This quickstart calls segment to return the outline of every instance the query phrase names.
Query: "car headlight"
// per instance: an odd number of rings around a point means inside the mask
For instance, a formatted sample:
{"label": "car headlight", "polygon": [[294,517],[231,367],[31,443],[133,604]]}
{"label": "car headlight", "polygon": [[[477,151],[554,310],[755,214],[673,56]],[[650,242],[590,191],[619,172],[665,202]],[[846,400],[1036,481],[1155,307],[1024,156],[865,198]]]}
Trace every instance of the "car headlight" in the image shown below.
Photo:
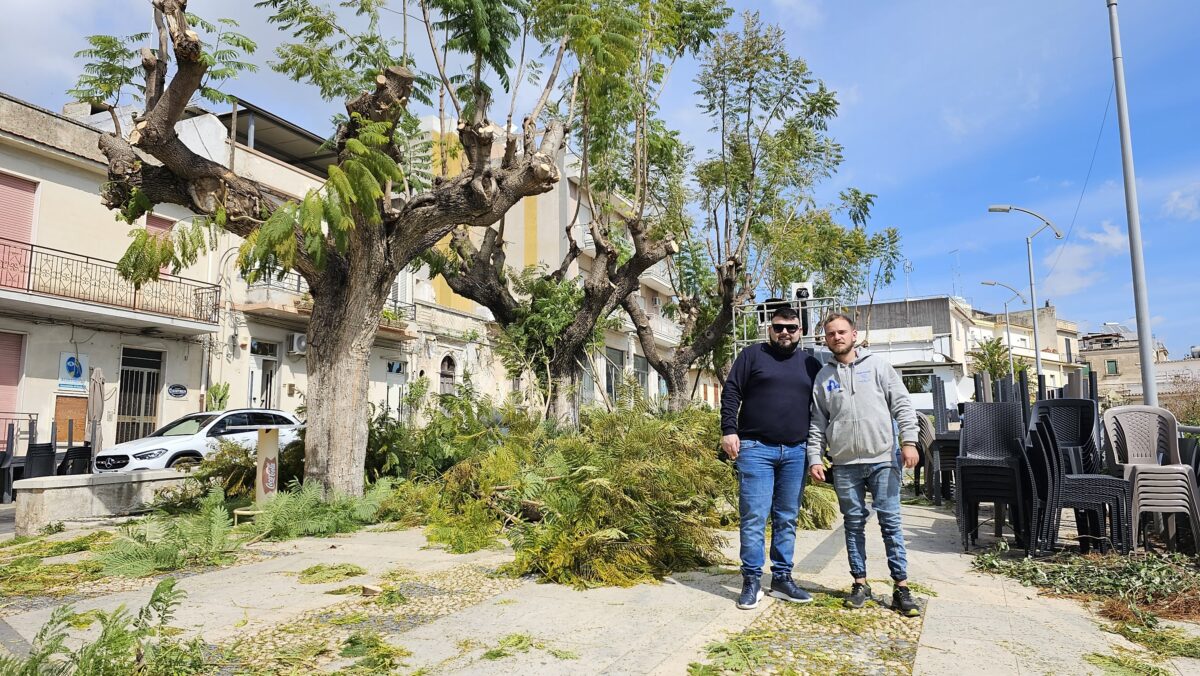
{"label": "car headlight", "polygon": [[133,457],[139,460],[145,460],[157,458],[168,452],[166,448],[159,448],[134,454]]}

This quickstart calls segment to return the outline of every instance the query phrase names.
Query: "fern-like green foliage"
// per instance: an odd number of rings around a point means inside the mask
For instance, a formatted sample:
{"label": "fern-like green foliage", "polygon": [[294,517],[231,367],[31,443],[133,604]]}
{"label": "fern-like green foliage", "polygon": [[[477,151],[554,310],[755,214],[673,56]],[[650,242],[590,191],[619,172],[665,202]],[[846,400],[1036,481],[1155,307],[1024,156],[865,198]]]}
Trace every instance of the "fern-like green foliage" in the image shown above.
{"label": "fern-like green foliage", "polygon": [[256,538],[282,540],[305,536],[324,536],[357,531],[365,525],[374,523],[392,488],[392,482],[385,478],[374,484],[360,498],[337,495],[323,497],[320,484],[292,482],[286,491],[278,492],[262,506],[262,511],[247,528]]}
{"label": "fern-like green foliage", "polygon": [[175,580],[167,577],[156,586],[147,604],[134,615],[122,605],[112,612],[93,611],[100,625],[100,634],[73,651],[65,644],[75,611],[72,605],[57,607],[35,636],[30,653],[25,658],[0,654],[0,674],[15,676],[73,675],[78,676],[115,676],[129,674],[148,676],[175,676],[202,672],[206,665],[203,642],[199,639],[183,642],[173,638],[168,626],[185,593],[175,588]]}
{"label": "fern-like green foliage", "polygon": [[808,530],[822,530],[831,528],[840,515],[840,511],[836,494],[830,485],[824,484],[809,484],[805,486],[802,502],[797,521],[797,528]]}
{"label": "fern-like green foliage", "polygon": [[176,570],[189,566],[221,565],[230,561],[237,544],[232,535],[232,523],[223,491],[214,487],[200,502],[198,512],[172,518],[164,515],[153,516],[122,528],[118,539],[100,554],[99,560],[107,574],[129,577],[140,577],[156,573]]}

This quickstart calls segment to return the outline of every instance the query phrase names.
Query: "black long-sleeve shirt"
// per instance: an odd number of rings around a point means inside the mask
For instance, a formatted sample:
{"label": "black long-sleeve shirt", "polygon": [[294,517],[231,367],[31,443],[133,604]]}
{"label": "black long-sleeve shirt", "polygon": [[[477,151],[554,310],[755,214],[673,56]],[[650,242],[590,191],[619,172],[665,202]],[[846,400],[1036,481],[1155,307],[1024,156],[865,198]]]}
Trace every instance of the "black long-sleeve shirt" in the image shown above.
{"label": "black long-sleeve shirt", "polygon": [[770,444],[794,445],[806,441],[808,436],[814,377],[821,367],[819,361],[800,349],[785,355],[768,343],[761,343],[743,349],[732,366],[721,397],[721,416],[722,434],[738,434],[741,439],[748,439]]}

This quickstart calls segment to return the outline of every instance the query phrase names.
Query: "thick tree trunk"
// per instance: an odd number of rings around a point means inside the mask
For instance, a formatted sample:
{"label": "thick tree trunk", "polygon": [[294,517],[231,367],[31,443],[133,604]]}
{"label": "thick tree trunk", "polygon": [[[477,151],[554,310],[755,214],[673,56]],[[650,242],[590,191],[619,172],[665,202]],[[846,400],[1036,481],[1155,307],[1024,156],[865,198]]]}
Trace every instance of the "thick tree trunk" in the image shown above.
{"label": "thick tree trunk", "polygon": [[658,372],[660,377],[667,384],[668,404],[669,410],[673,412],[681,411],[688,406],[691,400],[691,394],[688,385],[688,365],[676,362],[670,362],[663,365],[667,367]]}
{"label": "thick tree trunk", "polygon": [[322,483],[326,493],[361,495],[364,489],[364,472],[368,424],[368,370],[369,360],[388,286],[362,273],[355,275],[339,274],[339,270],[331,270],[322,275],[322,284],[313,287],[314,304],[308,336],[307,366],[308,370],[307,419],[305,454],[305,479]]}

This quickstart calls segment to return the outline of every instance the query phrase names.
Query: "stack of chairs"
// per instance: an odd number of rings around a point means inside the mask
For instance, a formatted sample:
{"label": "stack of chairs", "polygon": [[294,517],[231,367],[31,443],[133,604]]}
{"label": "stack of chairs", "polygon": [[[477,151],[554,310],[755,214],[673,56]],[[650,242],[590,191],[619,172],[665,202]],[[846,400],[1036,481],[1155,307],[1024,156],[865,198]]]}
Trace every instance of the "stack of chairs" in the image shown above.
{"label": "stack of chairs", "polygon": [[1137,405],[1109,408],[1102,417],[1115,461],[1120,463],[1124,478],[1131,483],[1132,498],[1131,513],[1136,536],[1144,543],[1141,519],[1144,512],[1171,515],[1167,540],[1174,541],[1174,515],[1182,513],[1188,516],[1195,542],[1200,546],[1200,499],[1195,468],[1181,462],[1179,447],[1178,424],[1173,414],[1159,407]]}
{"label": "stack of chairs", "polygon": [[1025,498],[1025,486],[1030,485],[1029,470],[1024,460],[1024,434],[1021,407],[1017,402],[969,402],[964,405],[961,442],[955,470],[956,510],[964,552],[977,539],[979,503],[990,502],[996,505],[998,515],[1002,504],[1012,508],[1013,523],[1018,539],[1029,552],[1033,546],[1028,532],[1030,520]]}
{"label": "stack of chairs", "polygon": [[86,474],[91,473],[92,450],[89,442],[82,445],[69,447],[64,458],[57,468],[57,475],[63,475]]}
{"label": "stack of chairs", "polygon": [[55,463],[56,453],[53,443],[32,443],[28,445],[22,478],[27,479],[54,475],[56,468]]}

